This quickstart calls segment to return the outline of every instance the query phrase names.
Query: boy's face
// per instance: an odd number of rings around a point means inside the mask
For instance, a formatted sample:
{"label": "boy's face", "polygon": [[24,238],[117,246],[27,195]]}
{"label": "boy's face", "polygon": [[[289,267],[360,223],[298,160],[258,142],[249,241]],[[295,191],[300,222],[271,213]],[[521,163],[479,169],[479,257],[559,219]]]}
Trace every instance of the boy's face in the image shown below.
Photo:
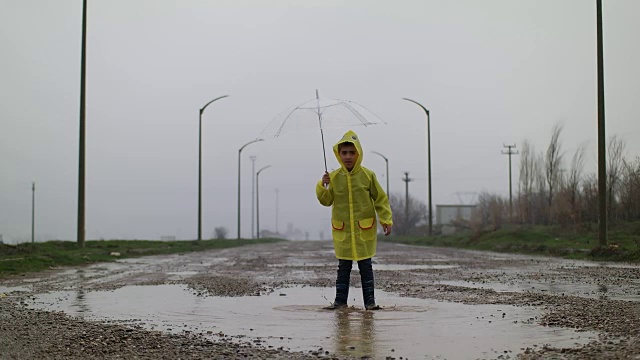
{"label": "boy's face", "polygon": [[349,171],[351,171],[355,165],[358,158],[358,153],[354,144],[345,144],[340,147],[339,152],[340,158],[342,162]]}

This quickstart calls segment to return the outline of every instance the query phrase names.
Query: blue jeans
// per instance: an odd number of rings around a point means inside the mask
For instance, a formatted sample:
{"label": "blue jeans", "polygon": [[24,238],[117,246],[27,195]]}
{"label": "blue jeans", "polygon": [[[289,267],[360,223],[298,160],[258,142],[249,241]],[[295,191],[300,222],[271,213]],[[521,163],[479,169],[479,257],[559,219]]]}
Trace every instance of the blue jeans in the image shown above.
{"label": "blue jeans", "polygon": [[[353,260],[347,260],[339,259],[336,284],[336,291],[335,304],[347,304],[350,282],[350,276]],[[361,278],[363,297],[365,306],[375,304],[374,287],[374,277],[371,257],[357,262]]]}

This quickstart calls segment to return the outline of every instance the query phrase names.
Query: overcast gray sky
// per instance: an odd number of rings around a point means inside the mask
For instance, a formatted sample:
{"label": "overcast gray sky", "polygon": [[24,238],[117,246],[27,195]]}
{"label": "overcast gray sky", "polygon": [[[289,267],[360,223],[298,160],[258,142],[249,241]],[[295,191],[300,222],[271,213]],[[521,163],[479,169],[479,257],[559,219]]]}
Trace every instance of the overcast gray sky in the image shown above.
{"label": "overcast gray sky", "polygon": [[[208,238],[217,226],[227,227],[230,237],[236,237],[238,148],[257,137],[275,116],[289,107],[314,98],[316,88],[322,97],[353,100],[374,112],[389,125],[353,128],[360,136],[365,151],[363,165],[375,171],[384,185],[386,177],[383,159],[369,151],[378,151],[389,158],[391,193],[404,193],[403,171],[410,172],[409,194],[427,202],[426,117],[419,107],[400,99],[406,97],[420,102],[431,111],[433,200],[434,204],[455,204],[470,201],[473,196],[458,194],[484,191],[508,196],[508,160],[502,144],[521,144],[526,138],[541,152],[547,147],[554,124],[563,124],[561,141],[568,160],[582,143],[587,147],[587,172],[596,172],[597,108],[595,1],[586,0],[298,1],[250,1],[88,0],[86,150],[86,238],[156,239],[166,235],[192,240],[197,234],[198,116],[200,107],[218,96],[231,95],[210,105],[203,114],[203,235]],[[0,0],[0,233],[8,243],[31,240],[31,183],[36,182],[36,240],[76,239],[81,22],[82,0]],[[272,165],[260,175],[260,228],[274,230],[284,230],[289,222],[317,239],[321,230],[328,236],[330,212],[316,201],[314,189],[324,170],[320,134],[316,128],[247,146],[242,154],[242,236],[251,236],[251,155],[257,156],[255,169]],[[640,155],[640,69],[639,0],[603,0],[607,136],[617,135],[626,141],[626,158]],[[348,128],[326,130],[325,138],[328,150]],[[327,154],[330,170],[338,165],[330,150]],[[515,190],[519,164],[517,155],[513,159]]]}

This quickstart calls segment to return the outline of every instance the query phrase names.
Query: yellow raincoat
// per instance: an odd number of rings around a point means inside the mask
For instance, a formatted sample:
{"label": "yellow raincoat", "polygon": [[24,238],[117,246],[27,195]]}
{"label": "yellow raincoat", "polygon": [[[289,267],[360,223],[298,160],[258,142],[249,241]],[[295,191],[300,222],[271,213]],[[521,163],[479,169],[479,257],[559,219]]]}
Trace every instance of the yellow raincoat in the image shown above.
{"label": "yellow raincoat", "polygon": [[[340,259],[357,261],[373,257],[376,252],[377,235],[376,212],[380,218],[380,224],[387,225],[392,225],[392,214],[387,195],[382,188],[377,180],[374,172],[362,166],[363,151],[357,135],[352,131],[348,131],[337,144],[333,146],[334,153],[342,168],[330,172],[330,182],[328,188],[323,187],[322,180],[316,184],[316,192],[319,202],[325,206],[332,206],[332,233],[336,257]],[[338,149],[338,145],[344,142],[350,142],[354,144],[358,153],[358,157],[353,168],[350,173],[341,160]]]}

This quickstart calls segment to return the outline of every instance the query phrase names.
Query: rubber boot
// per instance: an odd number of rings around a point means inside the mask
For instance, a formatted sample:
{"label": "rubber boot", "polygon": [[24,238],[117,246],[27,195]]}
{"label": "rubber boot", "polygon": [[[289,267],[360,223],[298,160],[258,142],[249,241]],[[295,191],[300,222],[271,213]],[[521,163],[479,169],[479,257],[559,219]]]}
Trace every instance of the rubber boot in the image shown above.
{"label": "rubber boot", "polygon": [[336,286],[336,296],[334,301],[334,305],[339,306],[347,304],[350,284],[350,275],[352,267],[352,261],[348,260],[344,260],[340,259],[337,273]]}
{"label": "rubber boot", "polygon": [[372,266],[372,262],[370,258],[364,260],[358,261],[358,265],[360,273],[361,279],[363,299],[364,303],[365,309],[370,310],[376,310],[380,308],[380,307],[376,305],[375,298],[375,284],[373,271]]}

